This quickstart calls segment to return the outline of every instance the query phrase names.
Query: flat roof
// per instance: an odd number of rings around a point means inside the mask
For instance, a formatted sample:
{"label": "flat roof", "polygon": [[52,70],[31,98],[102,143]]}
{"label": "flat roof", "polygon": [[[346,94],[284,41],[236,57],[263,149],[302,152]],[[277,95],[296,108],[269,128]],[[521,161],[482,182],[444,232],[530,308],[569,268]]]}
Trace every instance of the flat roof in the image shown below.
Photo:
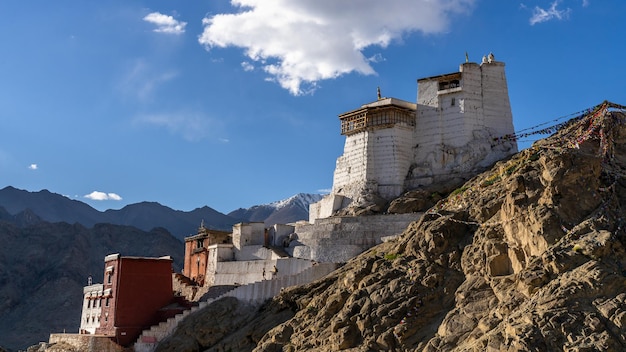
{"label": "flat roof", "polygon": [[433,76],[424,78],[421,78],[416,81],[420,82],[418,81],[437,80],[441,80],[454,79],[461,76],[461,72],[453,72],[455,73],[450,73]]}
{"label": "flat roof", "polygon": [[394,106],[406,109],[412,110],[416,110],[417,104],[395,98],[383,98],[376,101],[370,103],[364,104],[359,108],[343,113],[339,115],[340,118],[345,115],[352,114],[356,112],[370,108],[376,108],[390,106]]}

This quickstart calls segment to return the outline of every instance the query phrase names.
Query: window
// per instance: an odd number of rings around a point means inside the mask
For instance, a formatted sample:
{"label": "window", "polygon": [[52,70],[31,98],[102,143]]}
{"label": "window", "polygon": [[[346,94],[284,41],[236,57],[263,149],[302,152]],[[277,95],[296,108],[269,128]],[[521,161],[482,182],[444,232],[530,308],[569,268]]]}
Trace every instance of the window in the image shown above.
{"label": "window", "polygon": [[456,105],[456,101],[454,97],[452,97],[451,100],[451,106],[455,106]]}
{"label": "window", "polygon": [[110,284],[111,284],[112,280],[112,273],[108,273],[107,278],[107,283]]}
{"label": "window", "polygon": [[91,308],[91,299],[87,299],[87,308]]}
{"label": "window", "polygon": [[105,306],[108,307],[109,307],[110,302],[110,298],[108,297],[107,297],[105,302]]}

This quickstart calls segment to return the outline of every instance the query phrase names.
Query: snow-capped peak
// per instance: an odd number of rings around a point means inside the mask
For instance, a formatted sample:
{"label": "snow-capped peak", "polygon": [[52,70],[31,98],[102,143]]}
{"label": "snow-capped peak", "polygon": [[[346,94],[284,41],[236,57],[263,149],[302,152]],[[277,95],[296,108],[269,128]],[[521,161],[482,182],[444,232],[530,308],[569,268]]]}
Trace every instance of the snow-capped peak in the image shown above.
{"label": "snow-capped peak", "polygon": [[319,194],[312,194],[300,193],[286,199],[274,202],[266,205],[275,209],[280,209],[290,204],[294,204],[302,207],[303,208],[308,209],[309,204],[317,202],[322,199],[323,195]]}

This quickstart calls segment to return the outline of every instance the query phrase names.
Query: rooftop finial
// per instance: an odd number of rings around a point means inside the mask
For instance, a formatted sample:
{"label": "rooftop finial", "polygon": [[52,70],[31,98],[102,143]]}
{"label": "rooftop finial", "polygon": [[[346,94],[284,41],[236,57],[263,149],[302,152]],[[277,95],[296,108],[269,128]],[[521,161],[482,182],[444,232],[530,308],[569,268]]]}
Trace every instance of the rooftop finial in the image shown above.
{"label": "rooftop finial", "polygon": [[469,62],[469,58],[467,50],[465,53],[465,62],[467,63]]}
{"label": "rooftop finial", "polygon": [[377,87],[377,99],[380,100],[382,99],[380,88],[381,87]]}

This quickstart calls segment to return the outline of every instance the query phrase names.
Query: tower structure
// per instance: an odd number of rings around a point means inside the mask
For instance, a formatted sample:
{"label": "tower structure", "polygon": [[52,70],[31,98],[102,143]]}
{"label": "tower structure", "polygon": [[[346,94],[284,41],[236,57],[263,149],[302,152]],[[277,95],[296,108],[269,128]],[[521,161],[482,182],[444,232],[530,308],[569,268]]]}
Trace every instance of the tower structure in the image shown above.
{"label": "tower structure", "polygon": [[486,59],[480,64],[468,62],[461,64],[459,72],[418,79],[417,107],[414,156],[411,173],[407,177],[407,189],[444,181],[451,178],[464,178],[517,151],[516,141],[495,144],[493,139],[514,133],[507,83],[504,69],[505,63],[496,62],[491,53],[490,60]]}
{"label": "tower structure", "polygon": [[397,197],[405,191],[435,184],[466,179],[488,167],[496,161],[517,152],[517,142],[493,143],[497,138],[514,133],[507,83],[503,63],[498,63],[491,53],[481,64],[469,62],[462,63],[457,72],[418,79],[416,104],[393,98],[382,98],[340,115],[341,133],[346,136],[343,154],[337,159],[331,193],[319,202],[310,206],[310,221],[331,216],[339,209],[361,206],[375,199],[390,200]]}
{"label": "tower structure", "polygon": [[363,105],[358,109],[339,115],[341,126],[341,134],[346,136],[343,155],[337,159],[333,182],[333,193],[356,196],[364,189],[373,189],[383,197],[389,198],[399,195],[404,188],[405,177],[412,160],[411,142],[414,134],[416,104],[393,98],[381,98],[375,102]]}

